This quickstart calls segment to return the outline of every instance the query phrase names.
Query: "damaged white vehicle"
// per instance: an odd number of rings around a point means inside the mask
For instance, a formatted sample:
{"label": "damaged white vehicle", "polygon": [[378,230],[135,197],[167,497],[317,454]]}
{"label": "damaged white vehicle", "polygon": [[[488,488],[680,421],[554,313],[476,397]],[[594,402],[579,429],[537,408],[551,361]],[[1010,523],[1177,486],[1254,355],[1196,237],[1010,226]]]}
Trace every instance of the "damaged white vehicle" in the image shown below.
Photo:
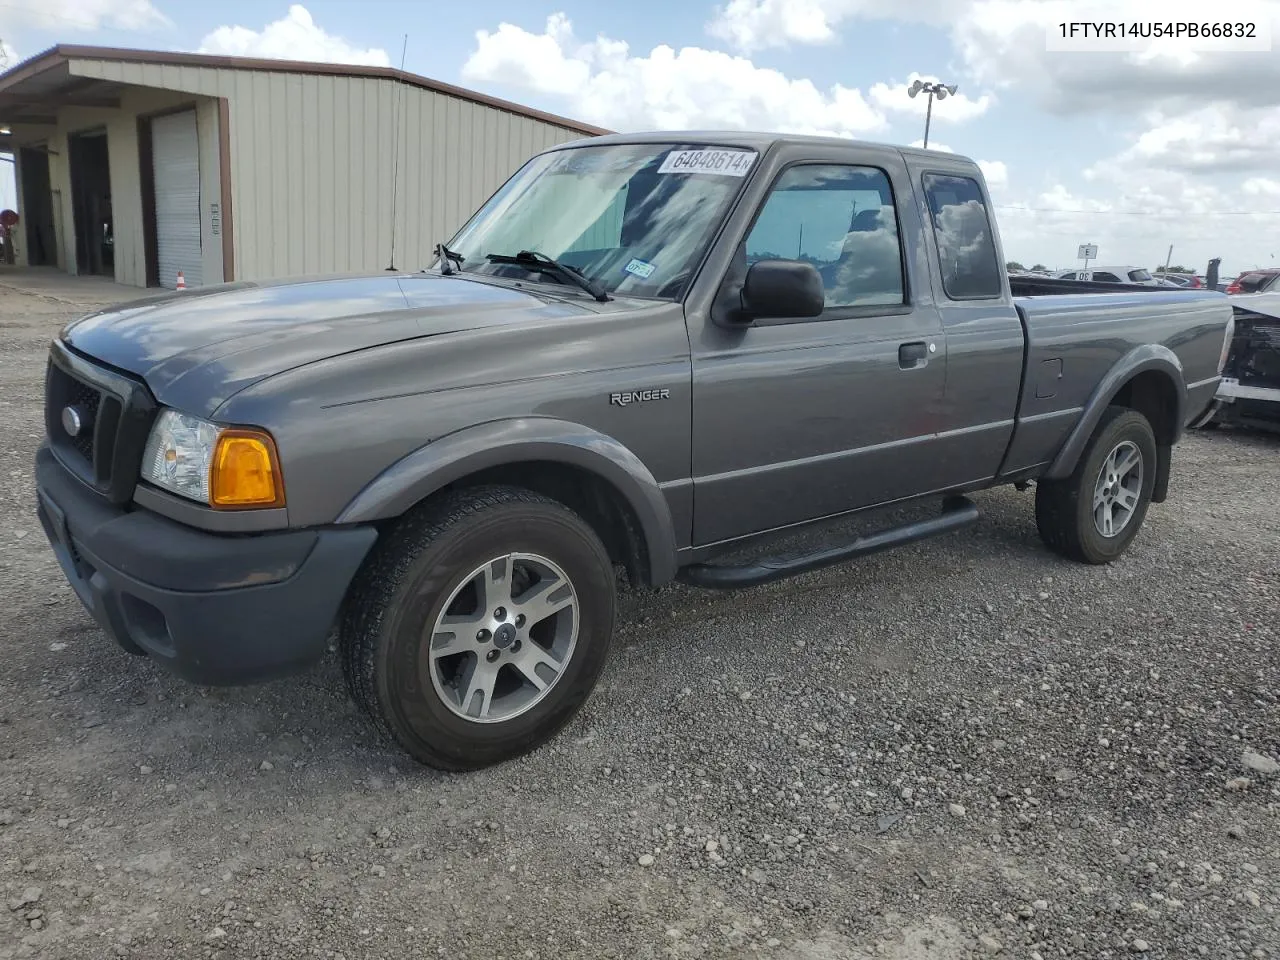
{"label": "damaged white vehicle", "polygon": [[1223,423],[1233,424],[1280,432],[1280,291],[1233,296],[1231,302],[1234,312],[1234,329],[1223,370],[1223,377],[1212,403],[1194,426],[1208,427]]}

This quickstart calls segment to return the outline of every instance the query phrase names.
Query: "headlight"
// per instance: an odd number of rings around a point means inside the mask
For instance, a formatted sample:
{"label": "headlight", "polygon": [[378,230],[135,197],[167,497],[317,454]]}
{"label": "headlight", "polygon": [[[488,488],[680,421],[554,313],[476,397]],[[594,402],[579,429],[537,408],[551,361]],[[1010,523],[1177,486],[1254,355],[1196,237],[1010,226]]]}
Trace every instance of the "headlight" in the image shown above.
{"label": "headlight", "polygon": [[283,483],[274,442],[267,432],[258,429],[224,426],[172,410],[163,410],[155,421],[144,451],[141,475],[144,479],[175,494],[218,508],[274,507],[284,505]]}

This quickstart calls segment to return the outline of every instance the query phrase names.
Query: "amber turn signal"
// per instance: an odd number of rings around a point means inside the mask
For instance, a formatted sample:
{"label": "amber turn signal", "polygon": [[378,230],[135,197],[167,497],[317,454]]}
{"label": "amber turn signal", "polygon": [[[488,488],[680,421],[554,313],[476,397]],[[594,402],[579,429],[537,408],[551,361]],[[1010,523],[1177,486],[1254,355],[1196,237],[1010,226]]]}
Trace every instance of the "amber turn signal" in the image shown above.
{"label": "amber turn signal", "polygon": [[283,485],[276,449],[271,437],[264,432],[237,428],[223,430],[218,437],[210,470],[210,501],[212,506],[222,508],[279,507],[285,504]]}

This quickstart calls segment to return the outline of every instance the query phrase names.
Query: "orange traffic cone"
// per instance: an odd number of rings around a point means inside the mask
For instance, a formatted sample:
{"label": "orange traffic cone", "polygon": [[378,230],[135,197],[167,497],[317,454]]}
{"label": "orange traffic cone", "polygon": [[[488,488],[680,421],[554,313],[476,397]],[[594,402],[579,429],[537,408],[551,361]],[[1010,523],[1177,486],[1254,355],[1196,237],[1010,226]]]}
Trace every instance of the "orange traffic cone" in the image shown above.
{"label": "orange traffic cone", "polygon": [[185,290],[186,286],[183,273],[180,269],[177,276],[176,289],[179,290]]}

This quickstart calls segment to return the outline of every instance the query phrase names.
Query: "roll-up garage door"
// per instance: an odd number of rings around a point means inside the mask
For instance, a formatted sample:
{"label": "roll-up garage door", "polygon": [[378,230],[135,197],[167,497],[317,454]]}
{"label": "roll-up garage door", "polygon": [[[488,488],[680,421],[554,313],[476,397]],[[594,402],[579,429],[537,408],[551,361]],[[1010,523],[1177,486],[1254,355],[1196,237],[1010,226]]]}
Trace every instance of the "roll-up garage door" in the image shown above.
{"label": "roll-up garage door", "polygon": [[151,121],[153,167],[156,215],[156,232],[159,282],[162,287],[174,289],[180,270],[188,287],[202,285],[202,267],[199,159],[196,114],[194,109],[155,118]]}

